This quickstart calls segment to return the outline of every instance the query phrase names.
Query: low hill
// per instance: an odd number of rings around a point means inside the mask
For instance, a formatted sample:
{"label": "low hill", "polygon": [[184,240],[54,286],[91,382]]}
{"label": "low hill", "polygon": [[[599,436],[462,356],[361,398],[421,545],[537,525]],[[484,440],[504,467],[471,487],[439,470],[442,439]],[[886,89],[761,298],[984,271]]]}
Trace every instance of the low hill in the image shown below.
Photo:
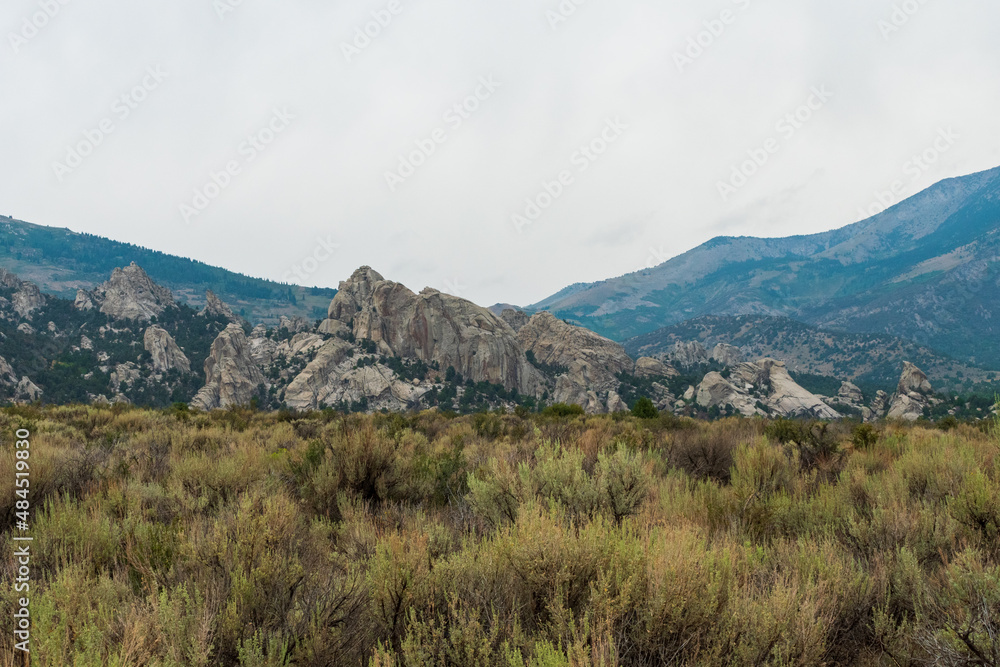
{"label": "low hill", "polygon": [[90,289],[107,279],[115,267],[126,266],[133,262],[142,266],[153,280],[170,289],[180,301],[198,308],[204,306],[206,290],[211,290],[230,305],[237,313],[252,323],[277,324],[281,316],[298,317],[314,320],[325,318],[328,305],[336,293],[334,289],[289,285],[243,275],[196,261],[93,235],[74,232],[68,229],[48,227],[0,216],[0,266],[37,285],[45,292],[71,300],[79,289]]}
{"label": "low hill", "polygon": [[769,357],[784,360],[795,378],[808,380],[808,375],[839,379],[833,385],[834,392],[840,380],[850,380],[870,393],[880,389],[891,393],[895,389],[903,361],[909,361],[921,367],[934,381],[935,387],[951,392],[989,393],[1000,386],[1000,372],[985,371],[904,339],[887,335],[839,333],[823,330],[782,317],[746,315],[742,316],[705,316],[633,338],[625,343],[626,351],[632,356],[668,357],[676,342],[698,341],[709,350],[719,343],[739,347],[747,359]]}

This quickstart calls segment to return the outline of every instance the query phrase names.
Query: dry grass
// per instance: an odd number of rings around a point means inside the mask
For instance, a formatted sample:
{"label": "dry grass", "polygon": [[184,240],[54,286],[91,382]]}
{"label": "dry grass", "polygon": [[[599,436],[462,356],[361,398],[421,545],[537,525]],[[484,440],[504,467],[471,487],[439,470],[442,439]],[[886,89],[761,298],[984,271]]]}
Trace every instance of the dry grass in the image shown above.
{"label": "dry grass", "polygon": [[[32,430],[33,577],[33,665],[293,665],[550,667],[688,665],[1000,665],[1000,438],[998,432],[962,427],[948,432],[891,424],[860,437],[849,429],[731,419],[710,424],[603,417],[525,417],[494,415],[450,419],[439,414],[358,416],[230,413],[191,414],[76,406],[0,410],[0,430]],[[13,455],[0,455],[0,543],[8,551],[13,520]],[[0,594],[0,617],[11,619],[15,595],[6,584]],[[0,633],[0,665],[12,664],[11,635]],[[15,576],[9,558],[0,565],[5,583]]]}

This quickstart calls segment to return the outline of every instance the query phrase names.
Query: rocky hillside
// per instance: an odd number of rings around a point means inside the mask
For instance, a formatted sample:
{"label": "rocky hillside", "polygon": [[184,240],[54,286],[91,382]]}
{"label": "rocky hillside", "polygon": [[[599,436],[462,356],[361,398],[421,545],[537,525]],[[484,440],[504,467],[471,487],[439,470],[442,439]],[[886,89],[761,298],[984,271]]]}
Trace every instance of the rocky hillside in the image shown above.
{"label": "rocky hillside", "polygon": [[159,284],[170,290],[178,301],[200,309],[206,305],[206,292],[211,291],[227,302],[240,315],[251,322],[276,326],[282,316],[321,319],[336,290],[282,284],[246,276],[191,260],[92,235],[75,233],[67,229],[40,226],[0,215],[0,265],[39,286],[44,292],[66,298],[73,298],[78,289],[91,290],[104,281],[115,268],[137,263]]}
{"label": "rocky hillside", "polygon": [[718,238],[652,269],[593,284],[572,286],[528,309],[545,310],[619,341],[706,315],[760,315],[786,317],[828,330],[895,336],[950,355],[968,364],[1000,371],[1000,353],[997,305],[1000,301],[1000,168],[964,177],[946,180],[870,219],[827,233],[778,239]]}
{"label": "rocky hillside", "polygon": [[783,360],[794,377],[812,376],[848,380],[872,392],[879,389],[890,391],[896,386],[903,363],[909,361],[925,369],[942,390],[961,393],[973,392],[990,395],[1000,389],[1000,372],[986,371],[955,360],[907,340],[887,335],[849,334],[826,331],[784,318],[750,315],[740,316],[709,316],[698,318],[631,339],[624,345],[629,354],[656,357],[684,368],[719,361],[725,366],[734,365],[733,360],[772,358]]}
{"label": "rocky hillside", "polygon": [[642,397],[651,398],[660,410],[704,418],[735,413],[836,419],[842,416],[916,418],[941,405],[924,374],[909,363],[892,399],[884,391],[866,399],[860,388],[845,382],[831,399],[800,385],[782,361],[770,358],[746,362],[747,349],[719,342],[709,353],[700,341],[678,342],[670,352],[631,358],[620,344],[543,312],[532,315],[506,308],[499,316],[468,301],[427,288],[418,294],[364,266],[342,283],[321,321],[282,317],[277,327],[251,326],[211,291],[200,311],[180,302],[135,263],[113,269],[109,279],[68,299],[46,294],[36,285],[0,268],[0,399],[6,402],[80,403],[125,402],[159,407],[179,403],[204,411],[250,405],[298,410],[391,411],[432,408],[465,413],[497,408],[537,410],[553,404],[576,404],[591,414],[627,411]]}

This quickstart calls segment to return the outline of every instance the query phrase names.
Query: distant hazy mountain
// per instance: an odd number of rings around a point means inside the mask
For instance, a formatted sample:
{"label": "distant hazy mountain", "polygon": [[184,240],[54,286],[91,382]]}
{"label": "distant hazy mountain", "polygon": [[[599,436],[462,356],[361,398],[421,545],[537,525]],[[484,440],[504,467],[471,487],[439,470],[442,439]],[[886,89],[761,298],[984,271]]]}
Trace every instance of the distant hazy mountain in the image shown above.
{"label": "distant hazy mountain", "polygon": [[1000,168],[944,181],[867,220],[826,233],[777,239],[719,237],[656,267],[599,283],[571,286],[528,309],[544,309],[619,341],[705,315],[762,315],[787,317],[828,329],[857,333],[887,334],[919,343],[981,367],[1000,369],[1000,232],[1000,172]]}
{"label": "distant hazy mountain", "polygon": [[249,321],[276,324],[281,316],[323,319],[336,290],[288,285],[243,275],[195,261],[92,235],[75,233],[67,229],[39,226],[0,215],[0,266],[38,285],[42,291],[73,300],[78,289],[90,289],[106,280],[114,268],[136,263],[142,266],[153,280],[171,289],[180,301],[199,308],[205,305],[206,290],[211,290]]}

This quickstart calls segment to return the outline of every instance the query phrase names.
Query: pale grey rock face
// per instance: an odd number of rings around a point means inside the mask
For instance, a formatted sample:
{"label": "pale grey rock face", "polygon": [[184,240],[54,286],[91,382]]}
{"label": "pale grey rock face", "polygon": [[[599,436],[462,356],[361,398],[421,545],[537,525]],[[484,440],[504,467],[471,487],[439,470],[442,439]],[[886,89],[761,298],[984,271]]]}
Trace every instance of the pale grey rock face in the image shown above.
{"label": "pale grey rock face", "polygon": [[745,362],[734,368],[728,381],[718,373],[709,373],[697,389],[697,403],[703,407],[724,407],[728,404],[745,416],[765,413],[756,404],[764,405],[774,413],[788,417],[811,417],[823,419],[837,419],[842,416],[818,397],[795,383],[788,373],[784,363],[771,359],[763,359],[753,363]]}
{"label": "pale grey rock face", "polygon": [[744,362],[744,356],[741,350],[734,346],[720,343],[715,346],[712,351],[710,357],[714,360],[726,367],[732,367]]}
{"label": "pale grey rock face", "polygon": [[298,333],[290,341],[283,341],[276,346],[276,354],[289,358],[300,355],[310,355],[314,352],[322,347],[326,341],[322,336],[314,333]]}
{"label": "pale grey rock face", "polygon": [[84,290],[80,289],[77,292],[73,307],[81,311],[86,311],[93,310],[95,307],[91,294]]}
{"label": "pale grey rock face", "polygon": [[904,368],[897,389],[897,394],[906,394],[915,393],[928,395],[932,393],[932,386],[924,372],[912,363],[908,362],[904,362]]}
{"label": "pale grey rock face", "polygon": [[17,330],[24,334],[29,335],[36,333],[35,328],[25,322],[18,325]]}
{"label": "pale grey rock face", "polygon": [[329,309],[329,318],[351,326],[355,338],[375,341],[381,354],[419,359],[427,363],[437,363],[442,371],[450,367],[475,382],[485,381],[529,395],[536,395],[542,382],[541,374],[528,363],[512,328],[494,314],[468,301],[430,289],[415,294],[404,286],[387,280],[368,267],[362,267],[347,281],[343,282]]}
{"label": "pale grey rock face", "polygon": [[682,367],[688,368],[709,362],[709,355],[707,351],[701,343],[696,341],[684,342],[678,341],[668,356],[673,363]]}
{"label": "pale grey rock face", "polygon": [[32,402],[40,399],[44,392],[26,376],[23,376],[15,388],[14,397],[15,402]]}
{"label": "pale grey rock face", "polygon": [[870,421],[876,416],[874,411],[870,408],[864,405],[864,397],[862,391],[853,383],[845,381],[841,386],[836,397],[832,398],[828,403],[835,408],[856,410],[860,412],[863,421]]}
{"label": "pale grey rock face", "polygon": [[45,305],[46,301],[45,297],[36,284],[29,282],[21,282],[20,288],[13,295],[12,301],[14,310],[23,318],[31,319],[33,311],[38,309]]}
{"label": "pale grey rock face", "polygon": [[607,408],[609,413],[628,412],[629,410],[628,406],[619,395],[616,391],[609,391],[607,399]]}
{"label": "pale grey rock face", "polygon": [[558,377],[554,397],[557,402],[581,404],[588,412],[605,413],[609,407],[598,401],[596,405],[590,393],[605,392],[617,389],[619,384],[618,373],[632,373],[635,365],[622,346],[591,331],[565,323],[547,312],[539,312],[517,333],[517,339],[524,350],[532,352],[538,363],[566,367],[568,371]]}
{"label": "pale grey rock face", "polygon": [[15,372],[11,366],[4,357],[0,356],[0,383],[10,385],[18,382]]}
{"label": "pale grey rock face", "polygon": [[351,331],[346,324],[337,320],[325,319],[319,326],[317,330],[320,334],[335,336],[346,336],[351,333]]}
{"label": "pale grey rock face", "polygon": [[657,359],[650,357],[641,357],[635,363],[635,368],[634,375],[640,378],[675,377],[679,375],[679,371]]}
{"label": "pale grey rock face", "polygon": [[144,270],[133,262],[130,266],[123,268],[116,268],[109,280],[96,288],[94,292],[94,300],[101,304],[100,311],[115,319],[149,320],[176,305],[170,290],[155,284],[149,277]]}
{"label": "pale grey rock face", "polygon": [[518,332],[529,323],[530,318],[525,312],[518,310],[508,308],[503,310],[500,315],[503,320],[516,332]]}
{"label": "pale grey rock face", "polygon": [[154,370],[158,372],[165,372],[172,369],[177,369],[185,373],[190,372],[190,361],[167,331],[158,325],[152,325],[145,330],[144,337],[144,348],[151,354]]}
{"label": "pale grey rock face", "polygon": [[399,378],[389,369],[379,364],[354,369],[354,347],[342,339],[336,338],[325,342],[311,362],[289,385],[284,394],[284,401],[290,408],[302,410],[337,404],[341,402],[352,403],[366,401],[370,409],[402,410],[416,406],[421,398],[429,389],[420,386],[420,382],[408,383]]}
{"label": "pale grey rock face", "polygon": [[205,362],[206,385],[200,390],[191,403],[193,407],[204,410],[210,410],[249,404],[257,394],[258,389],[265,381],[263,374],[251,355],[249,342],[241,326],[237,324],[230,324],[213,342],[210,355]]}
{"label": "pale grey rock face", "polygon": [[296,317],[290,318],[286,316],[281,316],[278,327],[280,329],[285,328],[291,333],[296,333],[308,331],[313,328],[313,323],[301,317]]}
{"label": "pale grey rock face", "polygon": [[926,375],[920,369],[910,362],[904,362],[904,367],[896,392],[889,401],[887,419],[900,419],[906,421],[916,421],[922,417],[925,409],[939,402],[933,396],[933,388]]}
{"label": "pale grey rock face", "polygon": [[884,391],[878,390],[874,399],[870,407],[876,418],[880,418],[884,415],[888,408],[890,396]]}
{"label": "pale grey rock face", "polygon": [[89,338],[86,335],[81,336],[80,347],[83,350],[93,350],[93,341]]}
{"label": "pale grey rock face", "polygon": [[123,364],[117,364],[114,371],[110,373],[110,385],[113,391],[117,391],[121,383],[131,386],[141,378],[141,372],[134,362],[128,362]]}
{"label": "pale grey rock face", "polygon": [[236,316],[230,307],[225,303],[211,290],[206,290],[206,305],[198,314],[202,316],[215,316],[222,317],[232,322],[239,322],[240,318]]}

